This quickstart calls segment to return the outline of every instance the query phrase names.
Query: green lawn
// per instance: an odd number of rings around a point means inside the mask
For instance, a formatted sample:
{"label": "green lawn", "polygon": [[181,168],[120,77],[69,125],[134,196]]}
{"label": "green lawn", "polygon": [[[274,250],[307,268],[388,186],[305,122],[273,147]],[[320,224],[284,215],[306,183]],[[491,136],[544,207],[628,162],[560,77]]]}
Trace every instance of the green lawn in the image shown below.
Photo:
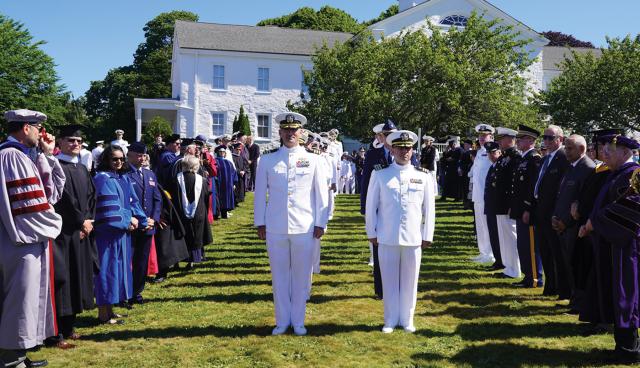
{"label": "green lawn", "polygon": [[338,196],[336,215],[323,242],[321,268],[323,273],[314,278],[313,295],[307,309],[308,336],[269,336],[274,322],[269,268],[265,245],[257,239],[252,224],[252,195],[228,220],[217,221],[214,227],[215,244],[207,248],[208,262],[191,272],[173,273],[166,283],[148,286],[144,295],[149,302],[130,311],[125,326],[106,326],[96,325],[96,311],[80,315],[78,332],[83,336],[75,350],[61,351],[47,348],[31,354],[34,358],[48,358],[51,367],[297,367],[388,367],[444,367],[602,366],[603,349],[612,348],[613,336],[580,337],[581,327],[574,317],[562,314],[563,309],[554,299],[542,297],[539,289],[514,289],[510,281],[498,279],[467,260],[476,253],[471,213],[451,202],[439,203],[434,248],[424,251],[415,321],[418,331],[412,335],[399,330],[389,335],[382,334],[382,302],[373,298],[371,269],[367,264],[369,253],[357,196]]}

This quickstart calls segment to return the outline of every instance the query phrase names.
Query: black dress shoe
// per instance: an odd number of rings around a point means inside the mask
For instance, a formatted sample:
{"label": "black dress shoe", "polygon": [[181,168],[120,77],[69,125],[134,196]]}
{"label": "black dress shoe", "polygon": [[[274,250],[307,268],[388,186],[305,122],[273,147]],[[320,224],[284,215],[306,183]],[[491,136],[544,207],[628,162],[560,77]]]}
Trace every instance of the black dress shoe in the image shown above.
{"label": "black dress shoe", "polygon": [[164,282],[165,280],[165,278],[163,277],[157,277],[155,278],[149,282],[153,284],[158,284]]}
{"label": "black dress shoe", "polygon": [[504,279],[515,279],[515,277],[512,277],[507,275],[503,273],[499,273],[495,274],[496,279],[497,278]]}
{"label": "black dress shoe", "polygon": [[48,365],[48,361],[46,360],[31,360],[28,358],[26,358],[23,363],[24,363],[26,367],[44,367]]}
{"label": "black dress shoe", "polygon": [[129,310],[133,309],[132,303],[131,305],[128,301],[123,301],[118,304],[119,307],[128,309]]}

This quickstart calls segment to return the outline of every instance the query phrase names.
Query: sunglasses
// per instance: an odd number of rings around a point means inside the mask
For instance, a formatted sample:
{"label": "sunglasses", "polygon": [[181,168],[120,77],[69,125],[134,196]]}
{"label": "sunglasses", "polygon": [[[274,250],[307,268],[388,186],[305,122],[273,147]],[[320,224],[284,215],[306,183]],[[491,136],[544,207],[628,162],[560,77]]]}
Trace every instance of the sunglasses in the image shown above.
{"label": "sunglasses", "polygon": [[81,144],[83,143],[83,139],[79,138],[80,139],[74,138],[66,138],[66,141],[69,143],[74,143]]}
{"label": "sunglasses", "polygon": [[114,162],[119,162],[117,161],[124,162],[125,160],[125,158],[123,157],[115,157],[111,158],[111,161]]}
{"label": "sunglasses", "polygon": [[545,140],[551,141],[557,138],[559,136],[551,135],[542,135],[542,139]]}
{"label": "sunglasses", "polygon": [[28,124],[32,127],[36,128],[40,134],[44,129],[44,126],[41,124]]}

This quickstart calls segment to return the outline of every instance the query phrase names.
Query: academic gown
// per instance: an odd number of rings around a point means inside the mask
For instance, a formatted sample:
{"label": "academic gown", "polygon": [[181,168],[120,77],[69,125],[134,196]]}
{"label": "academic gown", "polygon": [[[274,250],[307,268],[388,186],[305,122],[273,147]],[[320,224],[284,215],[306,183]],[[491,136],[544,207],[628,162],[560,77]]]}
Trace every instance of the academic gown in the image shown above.
{"label": "academic gown", "polygon": [[238,177],[237,172],[229,160],[217,156],[216,161],[218,168],[217,186],[219,203],[222,210],[232,211],[235,207],[234,185],[238,182]]}
{"label": "academic gown", "polygon": [[[243,202],[245,197],[246,187],[246,182],[245,177],[249,169],[248,161],[241,155],[233,154],[233,158],[237,173],[238,177],[238,180],[235,191],[235,197],[237,202]],[[239,175],[242,170],[244,173],[243,175]]]}
{"label": "academic gown", "polygon": [[460,195],[460,191],[461,179],[458,173],[459,161],[461,157],[462,151],[459,147],[448,151],[443,154],[442,162],[444,162],[444,180],[442,192],[442,198],[450,198],[459,199]]}
{"label": "academic gown", "polygon": [[640,300],[638,258],[640,230],[640,196],[628,194],[630,176],[640,167],[637,163],[629,162],[611,174],[597,197],[590,219],[593,225],[596,245],[602,253],[610,252],[611,258],[610,268],[611,282],[608,286],[604,284],[604,291],[610,290],[610,296],[603,292],[600,302],[604,311],[611,307],[614,325],[619,328],[640,328],[639,304]]}
{"label": "academic gown", "polygon": [[173,204],[171,195],[162,188],[159,188],[162,196],[163,202],[161,216],[161,221],[165,222],[168,226],[163,229],[158,226],[156,228],[155,239],[158,267],[161,272],[167,270],[178,262],[186,260],[189,256],[189,252],[185,240],[185,230],[180,218],[180,215]]}
{"label": "academic gown", "polygon": [[62,233],[54,240],[54,289],[56,312],[58,316],[68,316],[78,314],[85,310],[94,308],[94,273],[98,271],[98,263],[97,250],[93,235],[80,239],[81,229],[85,220],[94,219],[96,202],[95,188],[87,168],[80,163],[72,163],[60,158],[59,161],[67,179],[65,183],[62,199],[54,206],[57,213],[63,217]]}
{"label": "academic gown", "polygon": [[[206,184],[206,179],[202,178],[203,182],[199,197],[196,198],[195,188],[196,174],[188,172],[183,172],[187,199],[189,203],[193,202],[197,199],[197,206],[193,218],[188,218],[185,209],[181,190],[177,180],[173,184],[170,192],[175,206],[185,230],[185,240],[187,247],[192,255],[197,251],[202,249],[204,245],[208,244],[212,241],[207,237],[207,228],[210,228],[207,219],[207,210],[206,201],[208,197],[208,187]],[[193,262],[199,262],[199,259],[192,259]]]}
{"label": "academic gown", "polygon": [[128,229],[132,217],[136,217],[139,222],[139,227],[147,227],[146,216],[141,207],[128,176],[109,172],[99,172],[94,178],[97,200],[94,227],[96,243],[98,251],[98,261],[100,270],[94,279],[96,304],[100,306],[117,304],[133,297],[132,271],[131,264],[132,260],[131,239]]}

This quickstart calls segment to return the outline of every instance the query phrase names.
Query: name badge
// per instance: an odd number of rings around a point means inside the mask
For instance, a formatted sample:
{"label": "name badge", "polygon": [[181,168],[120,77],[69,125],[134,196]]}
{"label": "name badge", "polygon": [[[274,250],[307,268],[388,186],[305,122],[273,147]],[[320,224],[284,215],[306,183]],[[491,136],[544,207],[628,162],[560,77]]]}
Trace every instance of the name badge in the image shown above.
{"label": "name badge", "polygon": [[410,179],[410,183],[415,184],[423,184],[423,183],[422,179]]}
{"label": "name badge", "polygon": [[149,185],[152,186],[156,186],[156,185],[155,181],[151,180],[149,180]]}

